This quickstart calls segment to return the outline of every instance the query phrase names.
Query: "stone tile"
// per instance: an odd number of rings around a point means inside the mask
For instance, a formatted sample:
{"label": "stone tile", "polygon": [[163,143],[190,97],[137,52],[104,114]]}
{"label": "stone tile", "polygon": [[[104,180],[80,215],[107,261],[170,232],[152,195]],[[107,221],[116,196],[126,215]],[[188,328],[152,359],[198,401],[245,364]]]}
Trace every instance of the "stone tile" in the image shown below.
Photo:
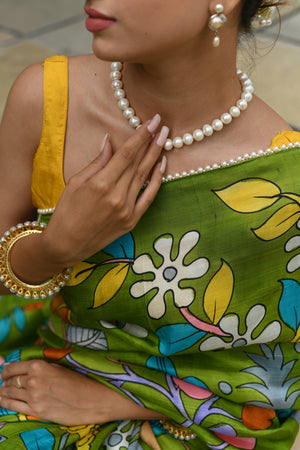
{"label": "stone tile", "polygon": [[254,83],[256,94],[260,97],[282,116],[286,121],[300,129],[300,90],[298,89],[300,76],[300,47],[295,46],[284,43],[279,43],[270,51],[273,41],[267,40],[259,40],[257,43],[258,53],[265,56],[255,58],[252,72],[249,73],[249,68],[245,62],[240,64],[251,76]]}
{"label": "stone tile", "polygon": [[42,61],[47,57],[53,55],[54,53],[53,49],[46,48],[26,42],[25,42],[6,49],[0,49],[0,65],[1,69],[0,80],[0,118],[1,118],[9,89],[20,72],[26,67],[31,64]]}
{"label": "stone tile", "polygon": [[4,42],[12,38],[13,36],[11,34],[7,33],[0,32],[0,45],[3,41]]}
{"label": "stone tile", "polygon": [[56,53],[61,54],[65,54],[69,56],[74,55],[83,54],[92,52],[92,36],[86,29],[84,23],[84,19],[71,25],[63,27],[45,34],[43,34],[29,41],[33,42],[33,43],[54,49]]}
{"label": "stone tile", "polygon": [[83,13],[84,0],[0,0],[0,25],[4,26],[7,29],[17,30],[18,32],[27,33],[46,27]]}

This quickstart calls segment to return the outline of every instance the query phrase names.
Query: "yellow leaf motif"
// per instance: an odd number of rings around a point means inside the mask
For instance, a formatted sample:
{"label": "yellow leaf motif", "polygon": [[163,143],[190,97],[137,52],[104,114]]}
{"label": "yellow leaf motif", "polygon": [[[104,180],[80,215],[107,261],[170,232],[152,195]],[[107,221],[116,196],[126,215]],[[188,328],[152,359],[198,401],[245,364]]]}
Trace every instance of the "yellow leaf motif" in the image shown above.
{"label": "yellow leaf motif", "polygon": [[60,428],[66,430],[68,433],[73,434],[77,434],[79,435],[79,439],[76,444],[76,448],[80,448],[82,450],[89,450],[91,446],[89,445],[94,441],[96,434],[97,434],[100,427],[100,425],[85,425],[81,426],[65,427],[61,426]]}
{"label": "yellow leaf motif", "polygon": [[300,196],[296,194],[292,193],[282,193],[281,197],[287,198],[291,200],[292,200],[300,205]]}
{"label": "yellow leaf motif", "polygon": [[292,342],[295,342],[296,343],[300,341],[300,327],[298,327],[297,331],[294,338],[293,337]]}
{"label": "yellow leaf motif", "polygon": [[277,185],[267,180],[255,178],[249,178],[237,182],[223,189],[214,191],[215,194],[228,206],[235,211],[243,213],[251,213],[259,211],[268,207],[275,203],[280,198],[281,190]]}
{"label": "yellow leaf motif", "polygon": [[70,279],[67,281],[66,286],[75,286],[80,284],[88,278],[91,274],[94,269],[95,265],[96,264],[92,264],[84,262],[80,262],[73,267],[71,274]]}
{"label": "yellow leaf motif", "polygon": [[256,229],[252,230],[255,235],[261,239],[268,241],[276,238],[282,235],[287,231],[297,222],[300,217],[300,206],[294,203],[290,203],[282,207],[269,218],[263,225]]}
{"label": "yellow leaf motif", "polygon": [[100,281],[97,287],[94,297],[94,301],[93,308],[96,308],[104,304],[113,298],[122,285],[126,277],[129,270],[130,265],[127,263],[121,263],[116,266],[104,275]]}
{"label": "yellow leaf motif", "polygon": [[218,324],[221,319],[225,313],[228,306],[231,300],[233,291],[234,283],[234,278],[233,273],[229,265],[223,260],[220,268],[213,277],[207,287],[204,296],[204,309],[207,316],[213,324]]}

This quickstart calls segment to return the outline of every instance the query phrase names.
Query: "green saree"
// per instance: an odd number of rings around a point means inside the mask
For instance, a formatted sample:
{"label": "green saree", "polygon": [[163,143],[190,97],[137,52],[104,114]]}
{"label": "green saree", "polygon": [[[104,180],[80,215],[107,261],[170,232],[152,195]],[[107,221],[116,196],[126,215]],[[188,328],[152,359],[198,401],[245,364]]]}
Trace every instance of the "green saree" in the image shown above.
{"label": "green saree", "polygon": [[[62,364],[111,387],[141,405],[159,412],[193,431],[196,438],[182,441],[177,439],[156,421],[149,421],[161,450],[228,449],[283,450],[291,447],[298,431],[300,402],[300,200],[299,191],[300,151],[300,134],[288,132],[281,135],[286,146],[237,163],[165,182],[152,205],[134,229],[85,261],[74,267],[71,278],[60,294],[43,302],[32,302],[4,296],[0,301],[0,353],[7,362],[39,358]],[[141,436],[143,421],[123,421],[74,427],[39,421],[21,414],[0,408],[0,443],[4,449],[115,449],[145,450],[150,448]],[[52,214],[45,211],[40,220],[47,222]],[[289,134],[293,143],[287,145]]]}

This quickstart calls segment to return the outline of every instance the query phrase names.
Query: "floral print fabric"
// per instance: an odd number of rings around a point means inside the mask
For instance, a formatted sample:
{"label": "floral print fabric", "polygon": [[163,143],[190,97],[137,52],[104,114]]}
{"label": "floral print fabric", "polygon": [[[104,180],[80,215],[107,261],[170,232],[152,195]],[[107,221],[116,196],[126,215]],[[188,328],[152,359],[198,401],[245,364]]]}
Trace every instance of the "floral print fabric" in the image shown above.
{"label": "floral print fabric", "polygon": [[[33,303],[3,297],[1,301],[0,341],[3,357],[8,361],[42,358],[62,364],[111,387],[141,405],[160,412],[193,431],[198,437],[189,441],[178,441],[155,421],[149,423],[161,449],[228,449],[283,450],[291,447],[298,430],[300,402],[300,201],[299,188],[300,148],[292,148],[228,167],[173,181],[163,185],[155,201],[133,231],[121,237],[101,251],[74,267],[71,278],[61,293],[43,303]],[[150,449],[143,435],[144,422],[140,421],[123,421],[79,427],[68,427],[36,421],[17,413],[0,409],[0,441],[3,448],[48,449],[76,448],[89,449]],[[35,330],[39,324],[39,337],[34,346]],[[43,222],[49,220],[50,215],[42,217]]]}

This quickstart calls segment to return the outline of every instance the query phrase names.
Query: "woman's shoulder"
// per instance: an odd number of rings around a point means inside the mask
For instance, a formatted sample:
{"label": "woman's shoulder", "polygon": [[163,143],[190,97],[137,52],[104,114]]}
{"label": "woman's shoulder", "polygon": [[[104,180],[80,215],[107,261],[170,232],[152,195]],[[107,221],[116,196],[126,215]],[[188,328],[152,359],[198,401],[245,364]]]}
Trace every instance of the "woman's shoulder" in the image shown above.
{"label": "woman's shoulder", "polygon": [[13,84],[8,95],[3,115],[2,122],[3,128],[6,129],[5,125],[10,122],[15,124],[16,133],[22,135],[23,137],[30,136],[30,140],[34,145],[38,145],[42,129],[43,117],[43,63],[38,63],[28,67],[22,71]]}
{"label": "woman's shoulder", "polygon": [[292,126],[271,107],[258,97],[254,96],[253,101],[244,115],[239,120],[237,128],[231,137],[235,147],[243,149],[243,153],[249,153],[257,151],[257,149],[266,149],[270,147],[274,138],[283,131],[292,132]]}
{"label": "woman's shoulder", "polygon": [[255,97],[255,107],[253,111],[253,120],[255,120],[256,126],[258,133],[262,133],[267,136],[274,137],[280,132],[284,130],[287,131],[292,131],[292,126],[276,111],[269,105],[265,103],[261,98]]}
{"label": "woman's shoulder", "polygon": [[31,109],[33,112],[42,105],[43,95],[43,63],[36,63],[24,69],[19,75],[16,79],[11,88],[8,96],[7,101],[8,106],[15,105],[13,104],[17,103],[19,110],[27,109]]}

